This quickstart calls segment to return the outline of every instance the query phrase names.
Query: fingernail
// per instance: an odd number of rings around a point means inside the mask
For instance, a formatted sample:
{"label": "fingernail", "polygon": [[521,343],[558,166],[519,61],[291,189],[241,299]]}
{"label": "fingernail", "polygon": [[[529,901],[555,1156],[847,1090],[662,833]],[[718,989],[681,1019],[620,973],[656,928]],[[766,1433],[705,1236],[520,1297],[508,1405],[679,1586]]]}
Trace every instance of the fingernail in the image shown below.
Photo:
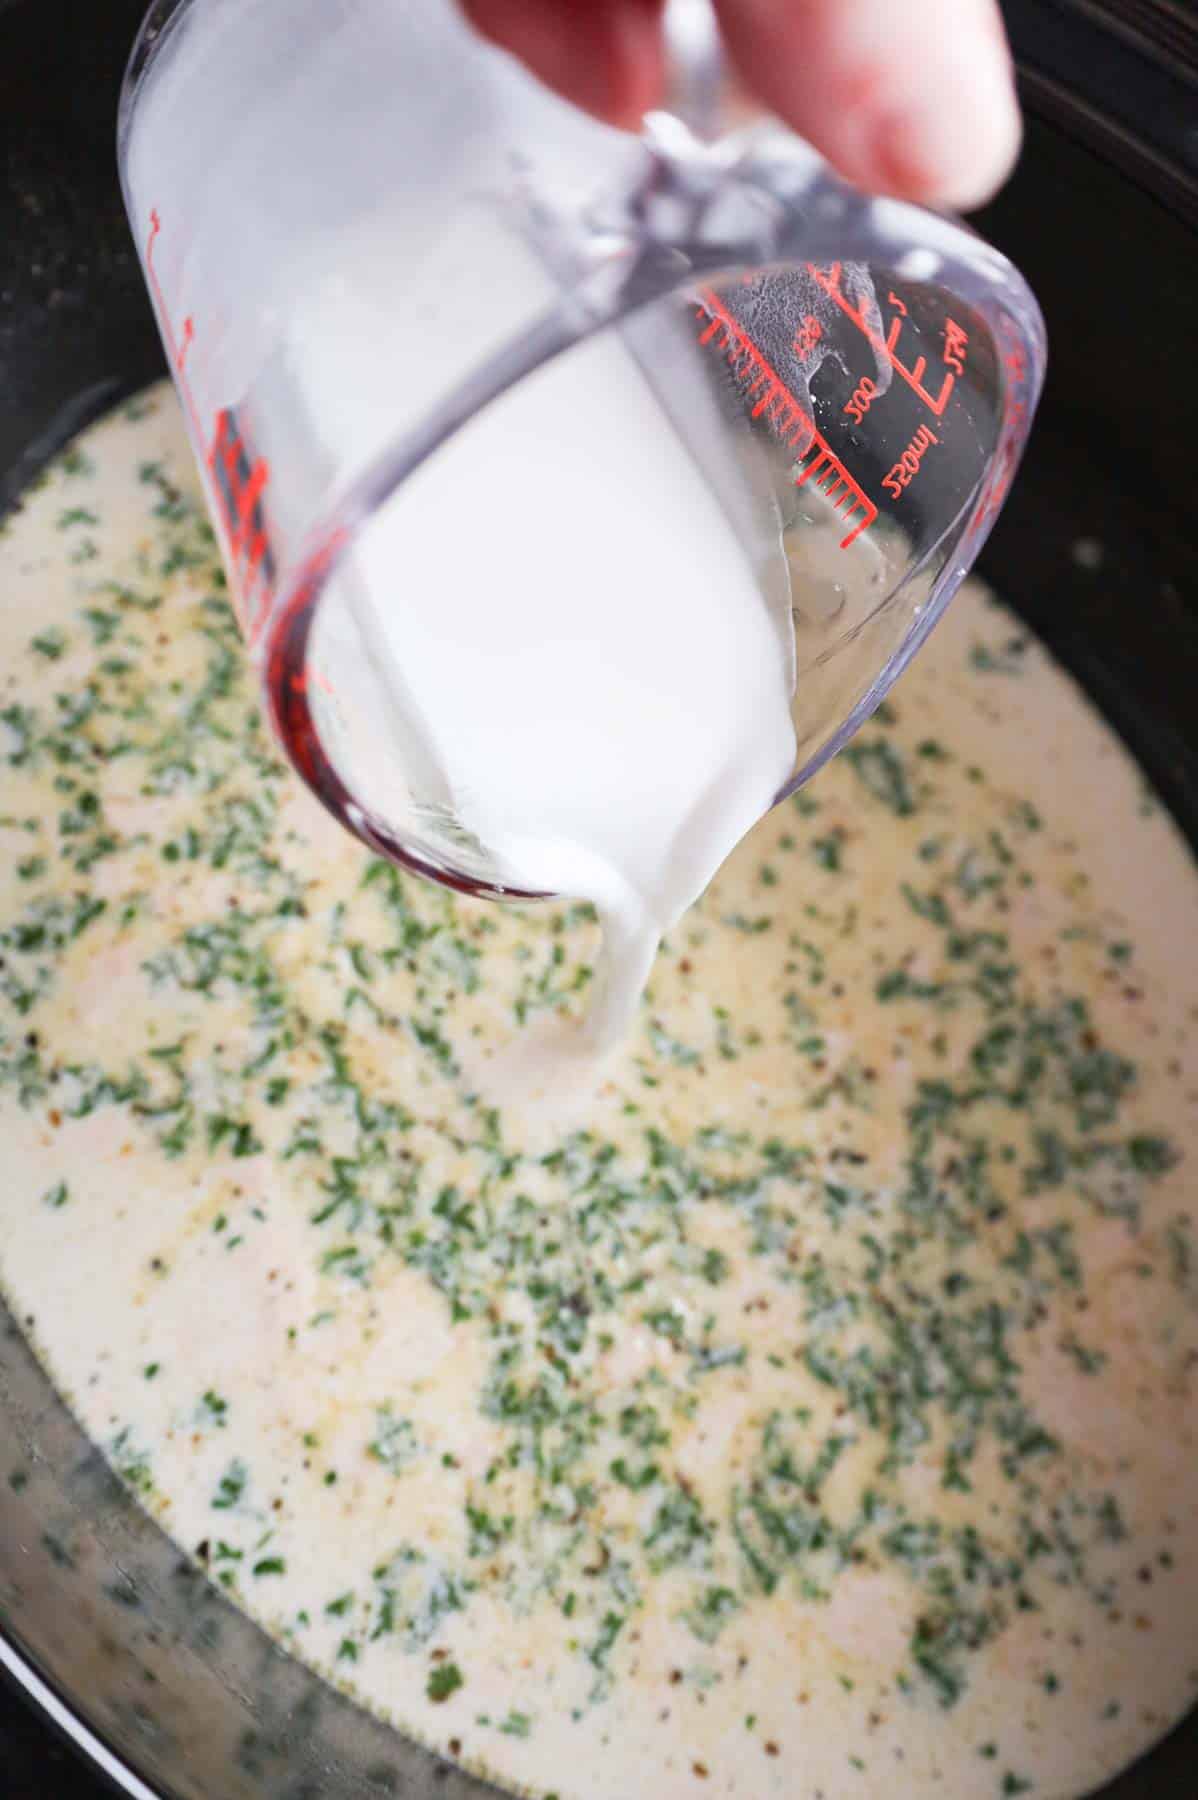
{"label": "fingernail", "polygon": [[968,70],[958,70],[958,81],[949,99],[938,105],[926,103],[906,118],[893,116],[882,122],[874,143],[880,178],[890,191],[902,197],[957,210],[969,210],[989,200],[1009,174],[1018,155],[1022,129],[1010,66],[1004,47],[996,43],[993,56],[975,57]]}

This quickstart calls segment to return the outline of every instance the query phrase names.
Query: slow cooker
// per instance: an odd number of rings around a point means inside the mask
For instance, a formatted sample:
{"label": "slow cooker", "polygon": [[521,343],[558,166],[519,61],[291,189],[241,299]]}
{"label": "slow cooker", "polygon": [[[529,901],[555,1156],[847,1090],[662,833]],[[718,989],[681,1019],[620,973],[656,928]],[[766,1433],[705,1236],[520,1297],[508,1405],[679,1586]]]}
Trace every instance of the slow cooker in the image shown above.
{"label": "slow cooker", "polygon": [[[1047,316],[1051,353],[1048,389],[1024,469],[985,554],[981,572],[1015,605],[1117,729],[1192,842],[1198,846],[1198,542],[1192,434],[1198,410],[1194,325],[1198,315],[1198,13],[1168,0],[1007,0],[1007,16],[1019,63],[1028,137],[1016,176],[975,224],[1024,270]],[[0,1794],[90,1800],[109,1790],[159,1800],[475,1800],[492,1790],[369,1716],[286,1655],[203,1578],[128,1495],[61,1403],[10,1316],[0,1311]],[[0,0],[0,119],[5,161],[0,259],[0,514],[67,437],[164,368],[118,189],[113,144],[117,89],[144,0]],[[1103,1791],[1106,1800],[1166,1800],[1195,1791],[1198,1708],[1162,1743]]]}

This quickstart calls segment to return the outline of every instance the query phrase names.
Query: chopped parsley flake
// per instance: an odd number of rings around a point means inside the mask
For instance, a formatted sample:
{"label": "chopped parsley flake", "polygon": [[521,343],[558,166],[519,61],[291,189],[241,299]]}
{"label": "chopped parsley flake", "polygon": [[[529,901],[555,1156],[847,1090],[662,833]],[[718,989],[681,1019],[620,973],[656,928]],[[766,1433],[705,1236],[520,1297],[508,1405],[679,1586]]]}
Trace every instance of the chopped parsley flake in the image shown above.
{"label": "chopped parsley flake", "polygon": [[453,1694],[464,1686],[464,1678],[456,1662],[444,1662],[433,1668],[428,1677],[426,1691],[428,1699],[436,1703],[443,1703],[449,1700]]}

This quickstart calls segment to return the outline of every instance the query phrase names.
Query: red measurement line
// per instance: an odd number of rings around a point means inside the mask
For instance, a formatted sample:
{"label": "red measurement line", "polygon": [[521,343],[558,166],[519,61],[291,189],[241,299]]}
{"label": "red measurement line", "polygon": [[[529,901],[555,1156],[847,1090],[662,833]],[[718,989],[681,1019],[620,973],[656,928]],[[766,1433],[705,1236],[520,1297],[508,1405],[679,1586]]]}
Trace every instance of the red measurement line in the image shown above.
{"label": "red measurement line", "polygon": [[[213,493],[226,531],[231,564],[238,570],[244,627],[251,644],[260,630],[270,605],[271,587],[264,566],[269,547],[261,521],[261,508],[270,473],[268,461],[261,457],[249,464],[250,454],[225,409],[218,414],[210,442],[203,431],[185,365],[196,335],[191,315],[184,320],[181,339],[176,335],[154,263],[155,244],[161,232],[161,218],[156,208],[151,210],[145,258],[148,279],[177,385],[186,409],[192,435],[211,472]],[[239,466],[244,456],[249,469],[243,484],[239,480]],[[254,596],[261,585],[262,593],[255,605]]]}
{"label": "red measurement line", "polygon": [[209,466],[215,473],[218,460],[222,463],[226,476],[231,480],[235,472],[238,458],[242,449],[240,434],[232,426],[230,416],[225,408],[217,415],[217,427],[208,457]]}
{"label": "red measurement line", "polygon": [[893,320],[886,338],[879,336],[869,325],[862,311],[850,302],[841,289],[841,263],[835,263],[826,271],[808,262],[807,269],[823,290],[858,328],[878,354],[884,356],[891,366],[937,417],[942,417],[955,384],[955,375],[951,372],[946,373],[939,395],[933,397],[923,385],[922,378],[927,366],[926,357],[920,356],[913,368],[908,368],[897,355],[895,347],[902,330],[903,318],[898,316]]}
{"label": "red measurement line", "polygon": [[268,480],[268,464],[260,457],[252,467],[248,480],[236,497],[237,527],[232,539],[233,549],[240,553],[251,530],[253,513]]}
{"label": "red measurement line", "polygon": [[165,338],[168,352],[187,411],[195,440],[203,451],[205,439],[184,367],[187,352],[194,338],[194,324],[189,316],[184,323],[184,333],[182,345],[176,338],[154,263],[155,242],[161,231],[160,217],[156,208],[151,211],[149,232],[146,250],[146,264],[149,283]]}
{"label": "red measurement line", "polygon": [[876,518],[878,509],[830,446],[812,419],[768,361],[711,290],[705,290],[699,316],[710,315],[710,321],[699,337],[702,344],[712,343],[725,354],[731,368],[750,398],[760,394],[751,416],[767,418],[784,444],[794,448],[805,437],[798,459],[802,466],[794,477],[795,486],[802,486],[814,475],[815,485],[831,502],[835,511],[845,511],[846,521],[859,510],[863,514],[839,546],[846,549]]}

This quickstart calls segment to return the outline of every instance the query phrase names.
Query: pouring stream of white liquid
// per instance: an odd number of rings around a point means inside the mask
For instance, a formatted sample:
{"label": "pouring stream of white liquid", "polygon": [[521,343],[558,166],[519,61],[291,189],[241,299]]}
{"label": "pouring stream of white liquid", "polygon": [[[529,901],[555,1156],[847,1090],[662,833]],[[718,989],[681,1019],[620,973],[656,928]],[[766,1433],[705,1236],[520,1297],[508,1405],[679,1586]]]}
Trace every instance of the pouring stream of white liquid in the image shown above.
{"label": "pouring stream of white liquid", "polygon": [[511,886],[591,900],[601,918],[603,949],[577,1050],[591,1062],[619,1043],[632,1017],[659,942],[774,798],[795,762],[787,647],[737,537],[625,346],[610,333],[559,359],[483,414],[409,480],[368,529],[356,553],[357,613],[384,675],[419,728],[422,759],[456,818],[486,846]]}

